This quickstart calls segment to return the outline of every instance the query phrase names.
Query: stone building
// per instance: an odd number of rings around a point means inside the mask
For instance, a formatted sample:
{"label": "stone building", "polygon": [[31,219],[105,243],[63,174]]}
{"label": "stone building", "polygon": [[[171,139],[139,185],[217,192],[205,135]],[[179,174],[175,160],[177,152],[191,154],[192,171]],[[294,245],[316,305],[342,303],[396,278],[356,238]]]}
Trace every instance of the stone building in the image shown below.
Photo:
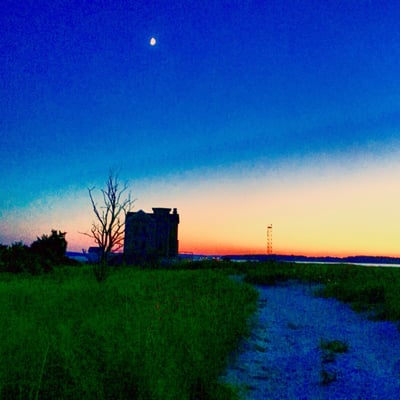
{"label": "stone building", "polygon": [[171,208],[153,208],[153,213],[147,213],[142,210],[135,212],[128,212],[126,217],[125,226],[124,254],[127,262],[140,262],[162,258],[169,258],[178,256],[178,233],[179,215],[175,207],[171,214]]}

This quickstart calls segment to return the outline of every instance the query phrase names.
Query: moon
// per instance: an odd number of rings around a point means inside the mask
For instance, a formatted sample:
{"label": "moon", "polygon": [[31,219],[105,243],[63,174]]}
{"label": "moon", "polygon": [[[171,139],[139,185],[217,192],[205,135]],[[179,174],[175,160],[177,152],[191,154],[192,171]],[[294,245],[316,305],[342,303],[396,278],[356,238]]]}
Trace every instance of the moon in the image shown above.
{"label": "moon", "polygon": [[151,46],[155,46],[156,44],[157,43],[155,38],[153,37],[151,37],[150,42],[149,42]]}

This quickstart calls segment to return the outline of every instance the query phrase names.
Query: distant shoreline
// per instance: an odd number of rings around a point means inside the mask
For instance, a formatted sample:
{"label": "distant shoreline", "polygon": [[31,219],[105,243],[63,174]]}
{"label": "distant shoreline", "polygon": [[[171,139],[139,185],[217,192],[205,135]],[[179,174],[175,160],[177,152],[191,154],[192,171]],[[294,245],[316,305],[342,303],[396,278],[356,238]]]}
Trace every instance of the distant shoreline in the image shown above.
{"label": "distant shoreline", "polygon": [[385,262],[377,263],[371,263],[351,262],[345,262],[339,261],[335,262],[329,261],[328,262],[322,261],[293,261],[294,263],[303,264],[333,264],[331,265],[347,264],[360,266],[373,267],[380,267],[378,266],[390,267],[399,268],[400,266],[400,262],[398,263],[383,263]]}
{"label": "distant shoreline", "polygon": [[220,257],[224,260],[233,260],[240,261],[238,260],[249,261],[279,261],[303,263],[318,263],[347,264],[345,263],[370,266],[377,265],[388,265],[396,266],[400,265],[400,257],[371,256],[362,256],[334,257],[329,256],[321,257],[312,257],[306,256],[284,255],[274,254],[272,255],[228,255]]}

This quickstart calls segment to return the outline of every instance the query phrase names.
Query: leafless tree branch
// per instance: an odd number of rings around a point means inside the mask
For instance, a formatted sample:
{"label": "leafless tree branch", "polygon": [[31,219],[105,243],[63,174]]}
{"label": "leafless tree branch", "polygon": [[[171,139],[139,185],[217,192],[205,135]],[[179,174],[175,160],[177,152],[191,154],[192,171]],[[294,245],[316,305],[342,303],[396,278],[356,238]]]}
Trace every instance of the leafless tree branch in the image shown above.
{"label": "leafless tree branch", "polygon": [[[95,220],[92,224],[90,233],[82,233],[93,239],[101,250],[103,263],[107,262],[109,255],[112,251],[116,251],[122,248],[123,244],[125,229],[125,218],[127,214],[132,208],[135,200],[132,200],[130,192],[126,193],[128,189],[126,184],[120,187],[117,174],[111,172],[106,183],[105,189],[101,189],[102,197],[102,203],[100,207],[96,202],[93,193],[95,189],[94,187],[88,189],[89,196],[94,214]],[[125,193],[127,197],[123,197]]]}

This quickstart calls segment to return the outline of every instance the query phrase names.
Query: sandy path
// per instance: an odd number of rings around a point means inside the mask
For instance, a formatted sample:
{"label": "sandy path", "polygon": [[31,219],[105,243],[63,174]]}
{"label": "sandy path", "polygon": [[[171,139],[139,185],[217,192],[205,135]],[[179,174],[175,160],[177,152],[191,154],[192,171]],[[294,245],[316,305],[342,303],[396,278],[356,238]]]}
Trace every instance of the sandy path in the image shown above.
{"label": "sandy path", "polygon": [[[373,322],[354,312],[346,305],[335,300],[313,297],[310,286],[294,283],[272,287],[256,286],[260,293],[259,310],[251,337],[244,342],[234,362],[229,368],[223,380],[240,385],[244,389],[244,399],[357,399],[363,400],[374,399],[396,400],[400,399],[400,334],[395,324],[388,322]],[[349,352],[337,355],[334,362],[323,362],[323,353],[319,346],[321,339],[330,340],[340,340],[349,344]],[[325,385],[321,384],[323,373],[334,381]]]}

